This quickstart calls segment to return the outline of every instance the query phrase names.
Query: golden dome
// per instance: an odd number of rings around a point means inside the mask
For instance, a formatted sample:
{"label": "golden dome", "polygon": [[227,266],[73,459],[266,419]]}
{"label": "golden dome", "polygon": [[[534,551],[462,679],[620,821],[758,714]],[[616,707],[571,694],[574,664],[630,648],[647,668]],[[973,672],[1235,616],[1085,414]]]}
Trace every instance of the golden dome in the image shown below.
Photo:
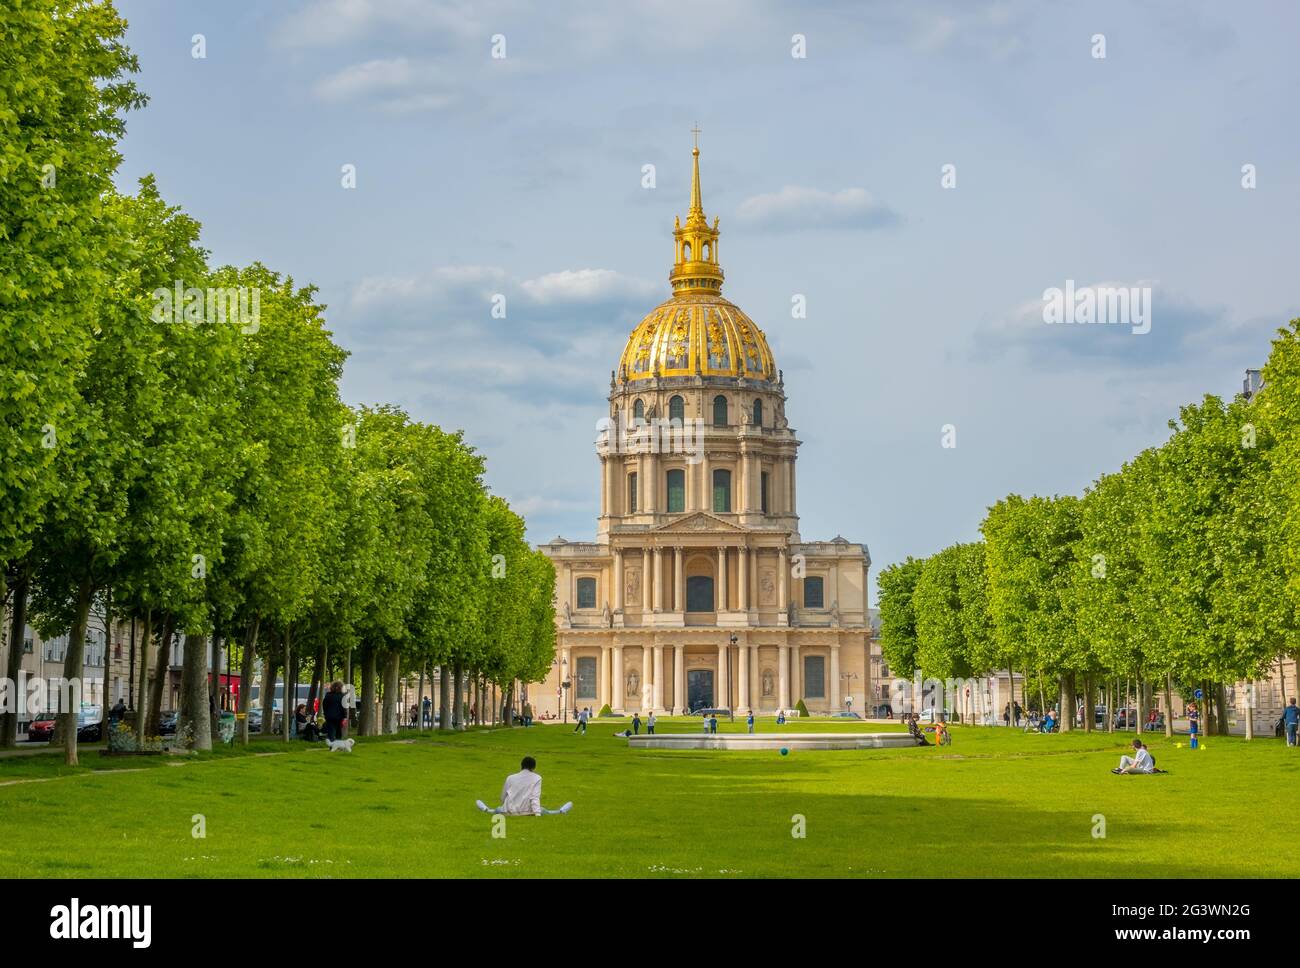
{"label": "golden dome", "polygon": [[718,260],[718,220],[710,227],[702,209],[697,146],[693,151],[693,172],[690,205],[685,226],[678,220],[674,231],[675,261],[669,277],[674,291],[672,297],[645,316],[629,336],[617,370],[619,383],[662,377],[691,376],[744,378],[776,382],[778,373],[765,337],[753,320],[719,293],[724,276]]}
{"label": "golden dome", "polygon": [[619,371],[620,383],[657,377],[694,376],[742,377],[760,380],[776,381],[777,373],[773,357],[763,333],[745,313],[718,293],[678,293],[646,315],[632,332],[621,357]]}

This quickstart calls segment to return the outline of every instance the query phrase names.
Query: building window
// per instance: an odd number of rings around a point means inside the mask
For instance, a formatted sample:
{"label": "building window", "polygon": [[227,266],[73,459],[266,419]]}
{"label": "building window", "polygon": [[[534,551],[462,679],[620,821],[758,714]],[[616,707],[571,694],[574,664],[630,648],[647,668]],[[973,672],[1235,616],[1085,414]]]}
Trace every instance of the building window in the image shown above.
{"label": "building window", "polygon": [[763,409],[761,399],[755,399],[753,406],[753,424],[760,427],[762,426],[763,418]]}
{"label": "building window", "polygon": [[644,400],[638,399],[634,402],[633,411],[633,418],[634,422],[644,421]]}
{"label": "building window", "polygon": [[822,577],[811,576],[804,579],[804,598],[803,607],[809,609],[824,609],[824,581]]}
{"label": "building window", "polygon": [[596,609],[596,578],[582,577],[577,580],[577,608],[582,609]]}
{"label": "building window", "polygon": [[769,474],[766,472],[761,472],[760,479],[760,491],[761,511],[764,515],[769,513]]}
{"label": "building window", "polygon": [[713,511],[719,513],[726,513],[731,511],[731,471],[723,469],[713,470]]}
{"label": "building window", "polygon": [[677,469],[667,471],[667,512],[672,513],[680,513],[685,511],[685,477],[684,470]]}
{"label": "building window", "polygon": [[727,418],[727,401],[724,395],[719,395],[714,398],[713,405],[713,425],[718,426],[726,426],[728,421]]}
{"label": "building window", "polygon": [[689,576],[686,580],[686,590],[687,594],[686,611],[691,612],[714,612],[714,584],[712,576]]}
{"label": "building window", "polygon": [[879,673],[880,677],[884,678],[888,678],[890,675],[889,666],[882,664]]}
{"label": "building window", "polygon": [[674,420],[684,422],[684,399],[679,395],[674,395],[669,402],[669,417],[670,421]]}
{"label": "building window", "polygon": [[628,507],[629,513],[636,513],[638,509],[638,474],[634,472],[628,475]]}
{"label": "building window", "polygon": [[576,658],[576,668],[575,699],[581,700],[586,699],[594,701],[597,697],[597,658],[588,656]]}
{"label": "building window", "polygon": [[804,656],[804,697],[811,699],[826,699],[825,664],[825,657],[818,655]]}

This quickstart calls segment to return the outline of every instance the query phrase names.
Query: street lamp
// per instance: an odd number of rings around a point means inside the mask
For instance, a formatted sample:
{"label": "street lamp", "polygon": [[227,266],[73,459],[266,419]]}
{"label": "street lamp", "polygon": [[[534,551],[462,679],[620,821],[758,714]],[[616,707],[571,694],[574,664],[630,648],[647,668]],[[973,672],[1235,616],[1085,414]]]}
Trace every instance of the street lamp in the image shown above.
{"label": "street lamp", "polygon": [[841,674],[840,678],[844,681],[844,704],[847,711],[851,711],[852,700],[851,689],[851,682],[861,677],[857,673],[847,672]]}
{"label": "street lamp", "polygon": [[[726,660],[727,662],[727,677],[728,691],[730,691],[732,680],[731,657],[731,650],[728,649]],[[730,694],[725,699],[730,715],[730,721],[734,723],[734,708],[730,701]],[[730,647],[735,647],[738,642],[738,636],[733,632],[729,638]]]}

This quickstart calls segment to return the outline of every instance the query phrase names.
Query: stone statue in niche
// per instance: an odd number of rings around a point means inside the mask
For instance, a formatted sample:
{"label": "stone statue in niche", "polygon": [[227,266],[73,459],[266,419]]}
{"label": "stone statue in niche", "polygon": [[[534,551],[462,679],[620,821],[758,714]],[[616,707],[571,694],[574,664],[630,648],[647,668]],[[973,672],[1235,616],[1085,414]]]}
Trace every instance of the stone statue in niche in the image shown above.
{"label": "stone statue in niche", "polygon": [[775,573],[770,570],[763,570],[760,575],[760,602],[763,604],[770,604],[774,601],[776,589],[775,584]]}
{"label": "stone statue in niche", "polygon": [[761,680],[761,695],[765,698],[771,698],[774,694],[774,687],[775,679],[773,670],[769,667],[763,669]]}
{"label": "stone statue in niche", "polygon": [[562,623],[564,627],[570,627],[572,619],[570,603],[565,600],[562,611]]}
{"label": "stone statue in niche", "polygon": [[634,698],[639,696],[640,688],[640,677],[637,668],[630,668],[626,674],[625,697]]}
{"label": "stone statue in niche", "polygon": [[604,605],[602,612],[602,623],[603,627],[608,628],[612,627],[612,616],[608,601]]}
{"label": "stone statue in niche", "polygon": [[837,627],[840,623],[840,615],[838,605],[838,601],[834,600],[831,607],[830,616],[831,624]]}
{"label": "stone statue in niche", "polygon": [[625,583],[625,602],[631,603],[635,603],[638,599],[640,592],[640,575],[638,569],[630,568],[627,572]]}

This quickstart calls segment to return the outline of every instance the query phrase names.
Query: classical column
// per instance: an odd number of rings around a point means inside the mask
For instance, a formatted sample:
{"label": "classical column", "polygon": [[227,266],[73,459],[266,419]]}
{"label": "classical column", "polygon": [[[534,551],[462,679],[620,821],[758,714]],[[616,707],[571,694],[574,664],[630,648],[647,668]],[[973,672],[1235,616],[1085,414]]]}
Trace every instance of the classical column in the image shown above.
{"label": "classical column", "polygon": [[652,647],[646,644],[643,648],[641,674],[641,711],[648,711],[650,707],[652,686],[651,682],[652,664]]}
{"label": "classical column", "polygon": [[734,511],[745,512],[750,510],[748,493],[749,469],[749,462],[747,453],[744,448],[739,448],[737,456],[737,469],[736,492],[733,496],[735,503]]}
{"label": "classical column", "polygon": [[604,705],[611,704],[611,663],[612,659],[610,649],[603,647],[600,657],[600,668],[598,698],[601,709]]}
{"label": "classical column", "polygon": [[610,459],[606,456],[601,456],[601,516],[611,515],[612,511],[609,500],[610,494]]}
{"label": "classical column", "polygon": [[727,549],[724,545],[718,548],[718,571],[719,585],[716,606],[718,612],[729,610],[729,602],[727,576]]}
{"label": "classical column", "polygon": [[655,612],[662,612],[664,603],[662,573],[663,560],[660,547],[656,546],[653,551],[654,584],[653,593],[653,606]]}
{"label": "classical column", "polygon": [[778,706],[782,709],[790,709],[789,648],[782,644],[779,648],[778,671]]}
{"label": "classical column", "polygon": [[751,669],[746,672],[750,677],[750,688],[751,706],[759,705],[762,699],[761,684],[761,658],[759,646],[752,646],[751,651]]}
{"label": "classical column", "polygon": [[674,646],[674,680],[673,701],[674,707],[684,711],[687,703],[686,690],[686,673],[684,659],[684,645],[679,644]]}
{"label": "classical column", "polygon": [[790,463],[789,477],[790,485],[789,492],[790,512],[792,515],[796,513],[796,476],[795,471],[794,460],[792,457]]}
{"label": "classical column", "polygon": [[708,512],[713,512],[712,487],[710,462],[706,451],[700,463],[702,484],[702,499],[701,510]]}
{"label": "classical column", "polygon": [[678,612],[684,611],[684,588],[685,584],[684,579],[683,562],[684,558],[682,546],[675,546],[674,551],[674,584],[673,611]]}
{"label": "classical column", "polygon": [[750,650],[746,644],[738,647],[738,664],[737,668],[738,688],[738,709],[746,713],[751,706],[750,695],[750,660],[749,656]]}
{"label": "classical column", "polygon": [[649,613],[651,610],[651,554],[650,550],[647,546],[642,553],[643,560],[642,565],[642,608],[644,613]]}
{"label": "classical column", "polygon": [[718,687],[715,702],[720,708],[731,708],[728,671],[729,645],[725,640],[718,648],[718,673],[717,677]]}
{"label": "classical column", "polygon": [[831,681],[829,694],[832,699],[831,710],[836,711],[842,708],[843,700],[842,687],[840,683],[840,668],[839,659],[840,647],[838,643],[832,643],[830,647],[830,675]]}
{"label": "classical column", "polygon": [[750,548],[747,553],[750,558],[750,581],[749,600],[752,607],[757,608],[759,604],[759,582],[758,553],[757,549]]}
{"label": "classical column", "polygon": [[789,678],[791,691],[791,701],[797,703],[802,697],[803,687],[800,648],[798,644],[792,643],[789,648],[790,664]]}
{"label": "classical column", "polygon": [[779,552],[778,559],[778,609],[781,615],[786,615],[788,607],[788,566],[786,549],[782,548]]}
{"label": "classical column", "polygon": [[652,696],[654,710],[663,710],[663,704],[663,645],[655,645],[654,650],[654,676]]}
{"label": "classical column", "polygon": [[646,511],[657,512],[661,510],[659,503],[659,464],[658,455],[653,453],[646,456],[646,465],[649,476],[645,479]]}
{"label": "classical column", "polygon": [[610,704],[612,709],[620,710],[624,708],[625,702],[625,684],[623,668],[623,647],[617,644],[611,647],[612,659],[612,673],[611,677],[612,697]]}
{"label": "classical column", "polygon": [[623,553],[621,548],[613,548],[614,564],[614,611],[621,611],[624,607],[624,584],[623,561]]}
{"label": "classical column", "polygon": [[738,549],[738,609],[745,612],[749,606],[749,549],[743,546]]}
{"label": "classical column", "polygon": [[793,461],[787,458],[782,461],[782,493],[783,508],[786,513],[792,513],[794,509],[793,496]]}

